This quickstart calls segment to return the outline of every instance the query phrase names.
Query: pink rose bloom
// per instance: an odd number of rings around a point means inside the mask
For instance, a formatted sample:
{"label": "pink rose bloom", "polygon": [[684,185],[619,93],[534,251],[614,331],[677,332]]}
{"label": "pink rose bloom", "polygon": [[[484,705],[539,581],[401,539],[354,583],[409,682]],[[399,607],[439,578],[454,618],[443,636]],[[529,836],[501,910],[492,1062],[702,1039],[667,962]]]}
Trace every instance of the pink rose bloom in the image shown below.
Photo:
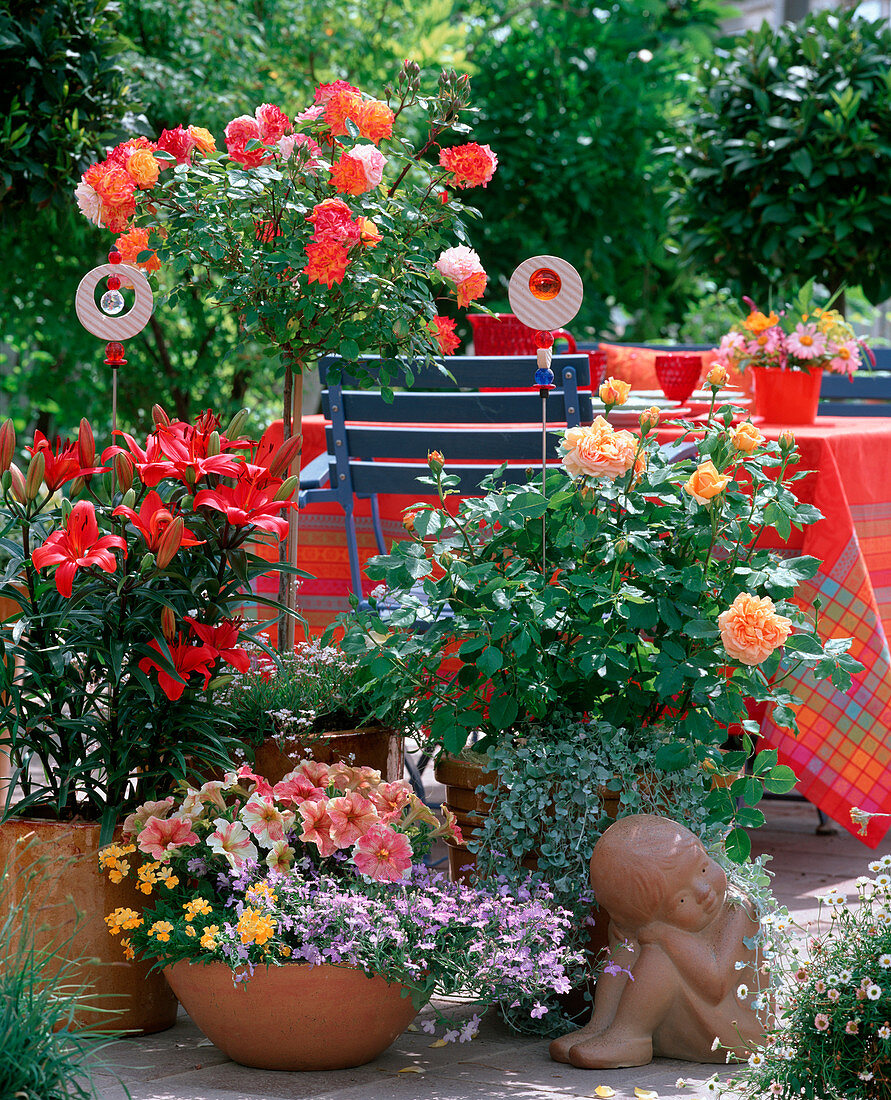
{"label": "pink rose bloom", "polygon": [[255,167],[270,160],[271,156],[260,148],[247,151],[246,146],[251,140],[261,140],[260,127],[255,117],[248,115],[243,115],[234,119],[227,124],[224,133],[227,150],[231,158],[239,162],[246,167]]}
{"label": "pink rose bloom", "polygon": [[639,442],[632,434],[623,430],[616,433],[603,417],[598,416],[591,425],[569,429],[565,434],[562,447],[564,451],[563,464],[570,477],[605,477],[613,480],[630,470],[634,464]]}
{"label": "pink rose bloom", "polygon": [[[197,143],[192,133],[181,125],[171,130],[163,130],[157,141],[157,149],[166,152],[175,157],[177,164],[190,163],[192,150]],[[162,160],[158,165],[163,168],[170,164]]]}
{"label": "pink rose bloom", "polygon": [[353,861],[360,872],[373,880],[397,882],[403,879],[412,862],[412,849],[407,837],[386,825],[378,824],[370,829],[357,841],[353,855]]}
{"label": "pink rose bloom", "polygon": [[137,839],[137,843],[140,850],[158,860],[162,859],[167,853],[174,852],[184,846],[191,846],[199,842],[199,838],[192,830],[192,824],[190,820],[177,816],[165,819],[151,815],[147,820]]}
{"label": "pink rose bloom", "polygon": [[305,162],[302,167],[309,172],[321,168],[321,159],[323,152],[318,143],[308,135],[300,133],[298,134],[286,135],[279,139],[278,148],[283,161],[288,162],[296,149],[304,149]]}
{"label": "pink rose bloom", "polygon": [[214,823],[217,829],[207,838],[207,847],[216,854],[224,856],[232,868],[237,868],[245,859],[258,860],[258,851],[244,825],[239,821],[231,822],[221,818],[217,818]]}
{"label": "pink rose bloom", "polygon": [[373,803],[357,791],[350,791],[344,795],[327,802],[327,809],[331,822],[331,836],[338,848],[345,848],[352,845],[374,825],[379,823],[379,818]]}
{"label": "pink rose bloom", "polygon": [[444,279],[458,284],[480,273],[484,273],[484,269],[478,254],[467,246],[460,245],[444,250],[441,254],[434,265]]}
{"label": "pink rose bloom", "polygon": [[320,84],[316,89],[314,96],[314,103],[323,107],[334,95],[340,92],[346,91],[359,94],[359,90],[344,80],[338,80],[327,84]]}
{"label": "pink rose bloom", "polygon": [[286,833],[294,823],[295,818],[293,813],[280,811],[271,797],[253,794],[239,814],[240,818],[250,832],[264,847],[269,848],[277,841],[285,841]]}
{"label": "pink rose bloom", "polygon": [[382,181],[384,169],[387,163],[387,158],[374,145],[366,144],[353,147],[347,155],[353,160],[361,163],[368,185],[369,190],[379,185]]}
{"label": "pink rose bloom", "polygon": [[731,657],[748,666],[760,665],[779,647],[785,643],[792,631],[791,620],[776,613],[772,600],[768,597],[759,598],[746,592],[737,596],[732,605],[718,616],[718,623],[724,648]]}
{"label": "pink rose bloom", "polygon": [[83,215],[96,226],[101,224],[102,201],[95,189],[88,183],[82,181],[75,189],[75,197],[79,208]]}
{"label": "pink rose bloom", "polygon": [[800,322],[792,333],[787,338],[787,347],[789,354],[802,359],[818,358],[824,355],[826,351],[826,336],[819,332],[815,324],[806,324]]}
{"label": "pink rose bloom", "polygon": [[125,836],[131,836],[139,832],[143,828],[150,817],[156,817],[160,819],[166,818],[173,806],[175,800],[173,796],[169,796],[165,799],[160,801],[150,801],[138,807],[136,811],[125,819],[121,830]]}
{"label": "pink rose bloom", "polygon": [[332,821],[327,811],[329,803],[320,801],[316,802],[305,801],[297,808],[305,828],[300,835],[300,839],[307,843],[315,843],[321,857],[327,857],[333,854],[339,846],[333,839],[331,833]]}
{"label": "pink rose bloom", "polygon": [[324,105],[320,103],[312,106],[298,113],[295,117],[295,122],[309,122],[314,121],[324,115]]}
{"label": "pink rose bloom", "polygon": [[278,106],[266,103],[256,108],[255,117],[259,127],[259,135],[264,144],[273,144],[293,129],[289,118]]}
{"label": "pink rose bloom", "polygon": [[860,350],[856,340],[851,339],[837,345],[829,345],[826,352],[832,356],[827,365],[829,370],[838,373],[844,373],[850,376],[860,367]]}

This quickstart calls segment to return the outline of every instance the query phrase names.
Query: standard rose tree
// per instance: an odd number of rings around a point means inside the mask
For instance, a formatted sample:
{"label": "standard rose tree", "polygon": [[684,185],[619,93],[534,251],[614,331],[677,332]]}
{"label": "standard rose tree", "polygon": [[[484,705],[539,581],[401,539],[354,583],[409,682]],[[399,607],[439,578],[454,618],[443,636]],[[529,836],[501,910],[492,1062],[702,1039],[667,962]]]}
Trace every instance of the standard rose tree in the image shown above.
{"label": "standard rose tree", "polygon": [[751,946],[760,926],[748,898],[728,895],[726,875],[693,833],[670,819],[648,815],[632,815],[609,826],[595,846],[590,865],[590,884],[599,906],[609,917],[610,958],[597,982],[593,1016],[587,1025],[554,1041],[549,1048],[552,1058],[584,1069],[646,1065],[655,1056],[705,1063],[725,1061],[728,1051],[736,1058],[746,1057],[763,1040],[765,1024],[751,1007],[757,993],[761,960]]}

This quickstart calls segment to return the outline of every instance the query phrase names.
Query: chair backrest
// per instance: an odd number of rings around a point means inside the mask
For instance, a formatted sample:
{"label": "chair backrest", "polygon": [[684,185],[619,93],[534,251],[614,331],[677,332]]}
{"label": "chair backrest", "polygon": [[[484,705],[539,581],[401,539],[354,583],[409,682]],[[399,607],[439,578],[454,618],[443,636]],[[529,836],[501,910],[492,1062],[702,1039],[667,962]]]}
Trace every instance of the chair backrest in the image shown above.
{"label": "chair backrest", "polygon": [[[535,356],[452,357],[442,362],[450,377],[434,366],[412,369],[412,387],[398,390],[389,404],[376,391],[359,389],[348,375],[329,385],[328,370],[337,360],[329,358],[321,360],[322,409],[325,416],[331,486],[346,497],[382,493],[420,493],[417,477],[427,473],[427,452],[437,450],[445,456],[448,472],[461,477],[459,491],[467,496],[477,492],[481,479],[506,460],[505,481],[525,482],[528,468],[542,468],[542,403],[546,404],[548,423],[564,427],[592,421],[593,411],[587,355],[581,354],[554,359],[555,387],[543,399],[534,383]],[[555,457],[555,436],[547,440],[547,458]],[[372,358],[362,362],[373,371]]]}
{"label": "chair backrest", "polygon": [[821,382],[819,414],[833,416],[891,416],[891,348],[875,348],[874,352],[876,363],[875,369],[871,370],[864,366],[850,378],[844,375],[834,374],[824,371]]}

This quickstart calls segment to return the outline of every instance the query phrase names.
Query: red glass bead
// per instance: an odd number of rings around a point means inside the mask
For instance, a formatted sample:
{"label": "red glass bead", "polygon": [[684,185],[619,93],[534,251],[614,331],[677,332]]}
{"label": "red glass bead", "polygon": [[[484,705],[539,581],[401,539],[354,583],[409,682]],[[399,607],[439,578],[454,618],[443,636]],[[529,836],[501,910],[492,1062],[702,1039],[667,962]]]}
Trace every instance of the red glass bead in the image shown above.
{"label": "red glass bead", "polygon": [[535,333],[535,347],[543,349],[552,347],[554,343],[554,336],[550,331],[540,330]]}
{"label": "red glass bead", "polygon": [[538,268],[529,278],[529,289],[535,298],[544,301],[553,300],[560,292],[562,285],[561,279],[557,272],[549,268]]}
{"label": "red glass bead", "polygon": [[121,279],[116,276],[109,276],[107,280],[107,288],[110,290],[118,290],[121,285]]}
{"label": "red glass bead", "polygon": [[124,356],[125,352],[124,345],[119,342],[112,341],[106,344],[106,353],[105,364],[115,366],[123,365],[127,362]]}
{"label": "red glass bead", "polygon": [[112,249],[108,254],[108,259],[109,263],[114,264],[118,264],[122,262],[123,258],[121,253],[116,249]]}

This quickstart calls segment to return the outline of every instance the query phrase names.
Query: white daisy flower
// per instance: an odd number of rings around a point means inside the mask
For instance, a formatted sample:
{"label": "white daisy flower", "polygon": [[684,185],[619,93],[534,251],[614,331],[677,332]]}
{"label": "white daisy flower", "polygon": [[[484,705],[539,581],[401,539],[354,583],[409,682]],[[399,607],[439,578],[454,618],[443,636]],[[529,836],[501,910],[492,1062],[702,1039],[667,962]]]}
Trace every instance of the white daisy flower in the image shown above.
{"label": "white daisy flower", "polygon": [[842,969],[839,974],[839,984],[849,984],[852,979],[852,972],[848,969]]}
{"label": "white daisy flower", "polygon": [[879,956],[878,960],[878,964],[881,968],[886,969],[891,968],[891,954],[886,953]]}
{"label": "white daisy flower", "polygon": [[828,986],[833,987],[837,986],[840,982],[840,978],[838,974],[833,973],[829,973],[826,977],[826,982]]}
{"label": "white daisy flower", "polygon": [[878,1029],[877,1033],[879,1037],[884,1040],[891,1038],[891,1027],[887,1022]]}
{"label": "white daisy flower", "polygon": [[887,888],[891,883],[891,877],[886,871],[876,876],[875,881],[876,885],[882,888]]}
{"label": "white daisy flower", "polygon": [[882,994],[881,987],[873,983],[866,987],[866,995],[869,1000],[876,1001],[880,999]]}
{"label": "white daisy flower", "polygon": [[755,1068],[759,1067],[764,1064],[765,1060],[764,1056],[760,1052],[756,1051],[749,1056],[748,1061],[748,1066]]}
{"label": "white daisy flower", "polygon": [[885,864],[880,860],[876,860],[868,863],[868,870],[874,874],[880,873],[881,871],[885,869]]}
{"label": "white daisy flower", "polygon": [[748,995],[749,991],[748,987],[744,982],[738,986],[736,993],[737,997],[741,1000],[745,999]]}

